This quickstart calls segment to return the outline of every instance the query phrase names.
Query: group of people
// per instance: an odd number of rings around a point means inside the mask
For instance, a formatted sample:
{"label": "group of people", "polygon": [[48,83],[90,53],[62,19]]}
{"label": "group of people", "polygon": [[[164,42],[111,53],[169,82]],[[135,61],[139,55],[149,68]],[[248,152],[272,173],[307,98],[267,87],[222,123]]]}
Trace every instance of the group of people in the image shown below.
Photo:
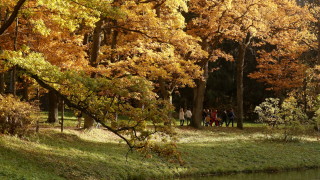
{"label": "group of people", "polygon": [[[232,127],[234,127],[234,123],[235,115],[233,110],[232,108],[228,110],[226,110],[226,109],[218,111],[217,109],[204,109],[202,113],[203,121],[203,126],[214,126],[212,125],[218,126],[222,126],[225,122],[227,128],[230,124],[231,122]],[[186,119],[186,124],[189,125],[190,121],[191,123],[192,113],[190,109],[183,110],[185,109],[181,108],[180,107],[179,114],[180,126],[183,126]]]}
{"label": "group of people", "polygon": [[192,115],[192,113],[190,109],[187,109],[185,112],[183,108],[180,108],[179,113],[180,126],[183,126],[186,119],[186,123],[188,126],[191,121]]}
{"label": "group of people", "polygon": [[233,127],[234,127],[234,123],[235,115],[233,110],[232,108],[228,110],[226,110],[226,109],[218,111],[217,109],[204,109],[202,113],[203,121],[203,125],[206,126],[214,126],[212,125],[218,126],[222,126],[224,122],[225,123],[227,128],[230,124],[231,122],[232,126]]}

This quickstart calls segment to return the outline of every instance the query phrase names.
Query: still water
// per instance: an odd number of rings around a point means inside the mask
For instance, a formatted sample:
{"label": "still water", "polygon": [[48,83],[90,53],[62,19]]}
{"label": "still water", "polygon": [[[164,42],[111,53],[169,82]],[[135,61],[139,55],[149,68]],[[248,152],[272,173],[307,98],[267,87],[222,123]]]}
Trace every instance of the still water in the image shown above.
{"label": "still water", "polygon": [[320,180],[320,169],[311,169],[311,170],[291,171],[286,172],[268,173],[256,173],[242,174],[244,173],[239,174],[220,176],[203,177],[191,178],[187,178],[182,180]]}

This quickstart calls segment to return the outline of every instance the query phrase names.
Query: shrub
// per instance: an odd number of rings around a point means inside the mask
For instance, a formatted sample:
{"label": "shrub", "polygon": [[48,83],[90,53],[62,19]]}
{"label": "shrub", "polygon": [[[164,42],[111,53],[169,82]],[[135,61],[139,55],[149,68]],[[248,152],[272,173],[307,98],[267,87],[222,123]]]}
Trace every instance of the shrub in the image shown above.
{"label": "shrub", "polygon": [[304,125],[308,124],[309,121],[307,116],[298,105],[297,101],[294,97],[290,96],[284,100],[280,105],[279,99],[275,98],[267,98],[265,101],[255,108],[255,112],[259,115],[259,119],[256,121],[260,122],[265,123],[273,127],[282,124],[281,128],[283,135],[283,140],[288,141],[295,140],[295,135],[303,133],[306,129]]}
{"label": "shrub", "polygon": [[38,116],[34,115],[40,110],[34,105],[32,105],[26,102],[23,102],[17,99],[10,95],[8,96],[4,96],[0,95],[0,133],[4,134],[17,135],[20,137],[24,135],[30,126],[37,120]]}
{"label": "shrub", "polygon": [[283,123],[282,119],[279,117],[280,113],[279,99],[277,98],[266,98],[264,102],[263,102],[258,106],[256,106],[254,112],[258,114],[259,116],[258,120],[255,121],[263,123],[274,126]]}

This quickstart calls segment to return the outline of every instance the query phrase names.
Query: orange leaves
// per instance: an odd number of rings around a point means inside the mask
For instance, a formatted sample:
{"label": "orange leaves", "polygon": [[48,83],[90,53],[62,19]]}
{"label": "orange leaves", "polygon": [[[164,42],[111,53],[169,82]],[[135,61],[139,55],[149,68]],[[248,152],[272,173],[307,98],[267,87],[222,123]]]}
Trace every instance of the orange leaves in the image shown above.
{"label": "orange leaves", "polygon": [[301,87],[305,76],[306,66],[302,64],[296,59],[292,59],[289,57],[278,57],[272,56],[276,54],[275,51],[271,53],[261,52],[259,60],[257,58],[258,64],[257,69],[258,67],[259,71],[250,74],[249,77],[265,83],[269,85],[268,90],[272,90],[278,92],[284,90],[291,90],[292,88],[296,88]]}

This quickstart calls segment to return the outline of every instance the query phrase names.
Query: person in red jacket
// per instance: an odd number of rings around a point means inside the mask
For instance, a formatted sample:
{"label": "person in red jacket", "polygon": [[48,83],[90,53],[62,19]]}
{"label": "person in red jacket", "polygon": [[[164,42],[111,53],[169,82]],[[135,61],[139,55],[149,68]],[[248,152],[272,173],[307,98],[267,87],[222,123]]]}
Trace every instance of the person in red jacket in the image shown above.
{"label": "person in red jacket", "polygon": [[213,109],[211,113],[211,118],[210,125],[211,127],[214,122],[216,126],[217,120],[217,110],[215,109]]}

